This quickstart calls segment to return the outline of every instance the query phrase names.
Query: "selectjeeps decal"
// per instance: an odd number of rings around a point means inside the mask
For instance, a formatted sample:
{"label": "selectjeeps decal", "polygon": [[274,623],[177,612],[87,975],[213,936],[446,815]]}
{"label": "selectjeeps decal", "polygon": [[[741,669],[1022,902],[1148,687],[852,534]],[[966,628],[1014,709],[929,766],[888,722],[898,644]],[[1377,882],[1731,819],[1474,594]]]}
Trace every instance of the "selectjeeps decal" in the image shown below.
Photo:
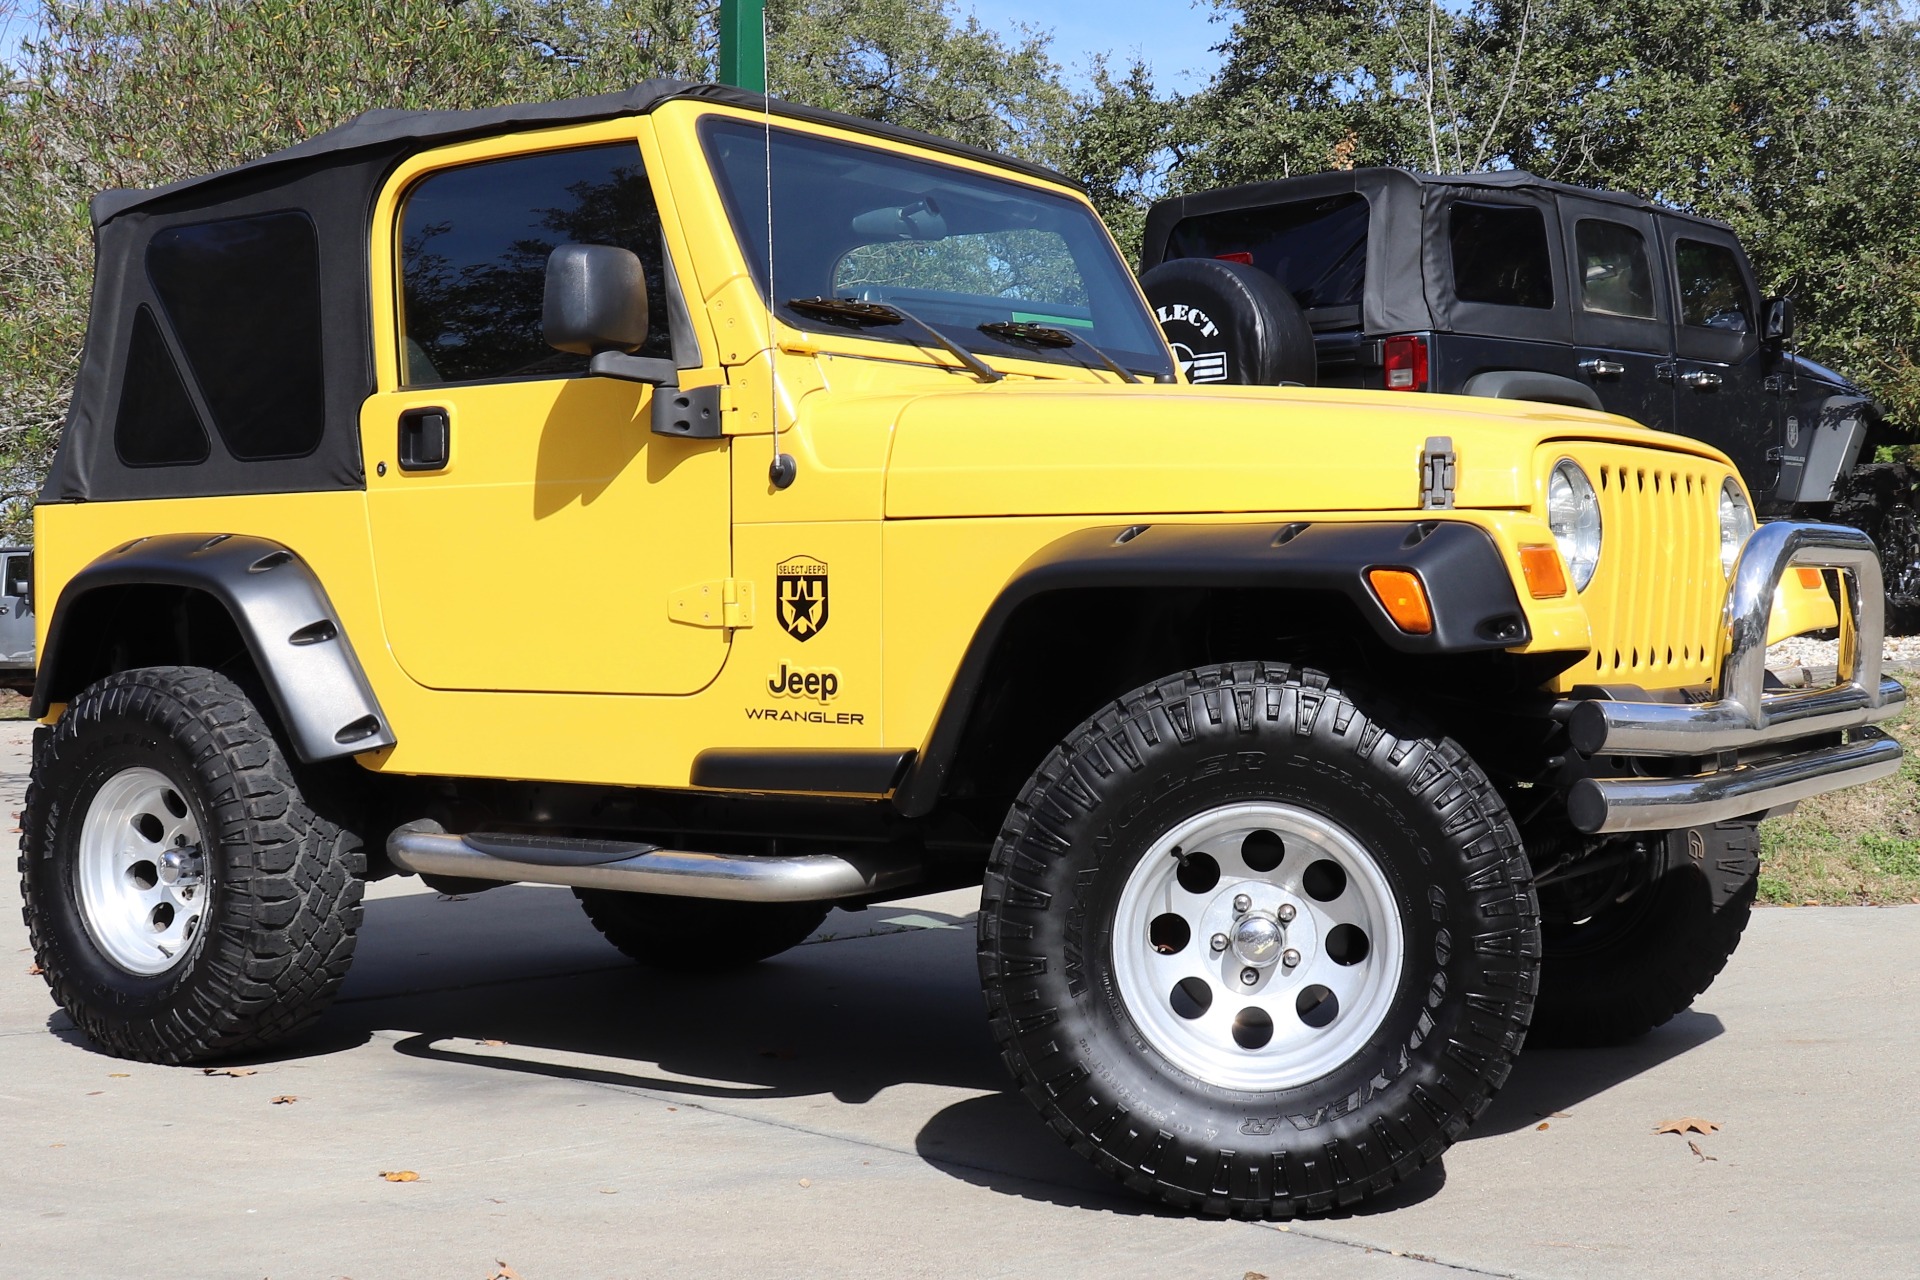
{"label": "selectjeeps decal", "polygon": [[828,565],[809,556],[796,556],[776,565],[777,614],[780,625],[797,640],[804,642],[823,630],[829,618]]}

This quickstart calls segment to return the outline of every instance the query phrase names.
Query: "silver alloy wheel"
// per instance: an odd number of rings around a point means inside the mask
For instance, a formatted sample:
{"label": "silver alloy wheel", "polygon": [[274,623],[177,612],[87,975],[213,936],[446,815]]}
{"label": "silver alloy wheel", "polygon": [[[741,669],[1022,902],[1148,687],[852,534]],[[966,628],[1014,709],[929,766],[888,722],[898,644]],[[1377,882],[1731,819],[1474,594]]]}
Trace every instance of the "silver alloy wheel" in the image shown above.
{"label": "silver alloy wheel", "polygon": [[1398,989],[1405,948],[1401,916],[1389,884],[1375,859],[1351,833],[1317,813],[1272,801],[1221,806],[1191,818],[1164,834],[1138,862],[1121,893],[1112,938],[1115,971],[1124,1005],[1148,1043],[1183,1070],[1210,1085],[1268,1092],[1312,1081],[1358,1054],[1382,1024]]}
{"label": "silver alloy wheel", "polygon": [[161,975],[181,962],[201,924],[209,894],[198,825],[180,790],[163,773],[147,767],[132,767],[114,775],[97,791],[86,809],[79,838],[77,876],[82,915],[90,935],[109,960],[129,973],[145,976]]}

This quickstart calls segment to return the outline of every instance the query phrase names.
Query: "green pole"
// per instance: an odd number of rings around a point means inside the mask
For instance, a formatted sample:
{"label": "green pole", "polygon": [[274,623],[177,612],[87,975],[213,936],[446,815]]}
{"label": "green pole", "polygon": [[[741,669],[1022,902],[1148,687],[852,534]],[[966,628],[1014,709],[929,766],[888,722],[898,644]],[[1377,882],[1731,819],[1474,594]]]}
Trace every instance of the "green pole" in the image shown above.
{"label": "green pole", "polygon": [[765,0],[720,0],[719,78],[723,83],[758,93],[765,93],[764,33],[763,16]]}

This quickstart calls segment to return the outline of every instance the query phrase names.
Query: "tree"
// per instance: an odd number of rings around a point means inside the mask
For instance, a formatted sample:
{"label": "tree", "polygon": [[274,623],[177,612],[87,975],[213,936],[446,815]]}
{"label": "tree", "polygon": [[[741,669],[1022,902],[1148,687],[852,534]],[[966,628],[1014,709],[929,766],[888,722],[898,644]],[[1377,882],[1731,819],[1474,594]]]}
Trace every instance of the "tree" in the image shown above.
{"label": "tree", "polygon": [[[710,80],[716,60],[716,0],[46,0],[0,97],[0,527],[0,536],[19,536],[57,439],[78,361],[91,283],[92,243],[86,203],[98,190],[149,187],[229,166],[301,140],[371,108],[461,108],[593,94],[659,76]],[[780,95],[1040,158],[1065,155],[1074,107],[1040,36],[1019,32],[1010,41],[951,15],[945,0],[771,0],[770,82]]]}

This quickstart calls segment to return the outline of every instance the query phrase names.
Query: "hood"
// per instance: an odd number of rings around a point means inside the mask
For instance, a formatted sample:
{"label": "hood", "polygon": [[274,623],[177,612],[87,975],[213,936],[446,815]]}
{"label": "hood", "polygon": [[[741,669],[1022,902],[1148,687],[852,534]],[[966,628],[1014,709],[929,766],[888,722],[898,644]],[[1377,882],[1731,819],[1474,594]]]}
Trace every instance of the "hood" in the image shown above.
{"label": "hood", "polygon": [[1544,404],[1479,398],[1287,388],[997,385],[896,400],[884,509],[888,518],[1410,510],[1420,507],[1420,458],[1430,437],[1448,437],[1456,458],[1456,507],[1524,509],[1534,501],[1534,451],[1547,441],[1577,439],[1614,441],[1719,458],[1709,447],[1608,415]]}
{"label": "hood", "polygon": [[1837,391],[1865,396],[1869,394],[1850,378],[1798,353],[1790,353],[1786,358],[1787,362],[1794,367],[1800,378],[1825,382]]}

